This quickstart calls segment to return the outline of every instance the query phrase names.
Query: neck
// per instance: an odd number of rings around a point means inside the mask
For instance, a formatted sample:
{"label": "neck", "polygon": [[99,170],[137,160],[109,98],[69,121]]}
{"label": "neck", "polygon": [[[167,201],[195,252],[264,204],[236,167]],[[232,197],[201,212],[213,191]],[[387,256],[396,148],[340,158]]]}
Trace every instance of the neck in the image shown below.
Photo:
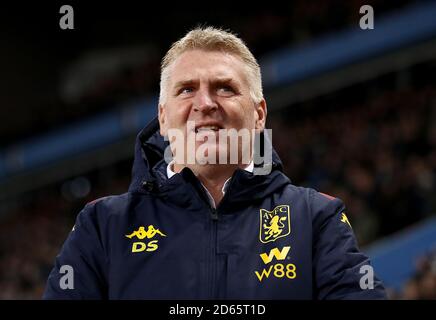
{"label": "neck", "polygon": [[[209,192],[214,200],[216,205],[220,203],[224,195],[222,191],[224,184],[233,174],[236,169],[239,168],[243,169],[248,165],[228,165],[216,164],[214,165],[189,165],[185,167],[189,167]],[[181,171],[185,166],[178,164],[174,164],[173,170],[177,173]]]}

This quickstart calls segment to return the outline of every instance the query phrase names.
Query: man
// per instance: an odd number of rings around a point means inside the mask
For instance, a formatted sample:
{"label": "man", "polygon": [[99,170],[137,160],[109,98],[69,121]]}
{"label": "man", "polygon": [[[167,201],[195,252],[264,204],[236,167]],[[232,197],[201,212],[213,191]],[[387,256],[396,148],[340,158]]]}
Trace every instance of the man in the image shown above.
{"label": "man", "polygon": [[[263,172],[258,170],[262,165],[255,160],[252,136],[248,147],[238,140],[236,162],[225,149],[230,146],[228,138],[218,141],[221,130],[264,132],[267,110],[262,91],[260,69],[254,57],[242,41],[231,33],[209,27],[195,29],[174,44],[163,59],[158,117],[138,135],[131,184],[127,194],[107,197],[88,203],[77,218],[76,224],[57,258],[48,280],[44,298],[51,299],[345,299],[384,299],[385,292],[381,282],[372,275],[369,259],[359,251],[341,200],[304,188],[294,186],[283,173],[280,160],[273,150],[270,169]],[[71,284],[63,267],[68,265],[73,275]]]}

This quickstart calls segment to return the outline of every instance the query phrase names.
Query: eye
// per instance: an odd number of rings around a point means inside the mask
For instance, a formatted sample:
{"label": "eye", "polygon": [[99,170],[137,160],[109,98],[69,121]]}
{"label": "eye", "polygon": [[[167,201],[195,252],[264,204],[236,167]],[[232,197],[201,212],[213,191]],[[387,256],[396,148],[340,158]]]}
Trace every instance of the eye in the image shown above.
{"label": "eye", "polygon": [[223,85],[219,87],[218,88],[218,94],[225,95],[225,96],[229,96],[235,94],[235,91],[231,86],[227,85]]}
{"label": "eye", "polygon": [[185,87],[181,88],[178,92],[178,95],[183,94],[189,94],[193,92],[194,90],[194,88],[192,87]]}

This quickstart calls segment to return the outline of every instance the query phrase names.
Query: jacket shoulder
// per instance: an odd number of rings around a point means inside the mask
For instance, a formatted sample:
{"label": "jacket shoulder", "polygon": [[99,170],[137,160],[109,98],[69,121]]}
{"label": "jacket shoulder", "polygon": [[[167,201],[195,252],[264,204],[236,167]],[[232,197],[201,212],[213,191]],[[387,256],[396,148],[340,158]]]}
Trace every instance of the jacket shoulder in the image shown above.
{"label": "jacket shoulder", "polygon": [[101,197],[86,203],[83,210],[85,214],[95,214],[99,218],[104,219],[110,216],[115,215],[121,215],[126,212],[125,208],[127,208],[130,201],[131,194],[127,193],[117,195],[112,195]]}
{"label": "jacket shoulder", "polygon": [[312,219],[316,222],[320,220],[324,220],[341,211],[345,210],[345,206],[342,200],[336,197],[320,192],[315,189],[311,188],[298,186],[291,184],[286,186],[284,191],[285,195],[290,198],[291,201],[303,201],[305,206],[310,214]]}

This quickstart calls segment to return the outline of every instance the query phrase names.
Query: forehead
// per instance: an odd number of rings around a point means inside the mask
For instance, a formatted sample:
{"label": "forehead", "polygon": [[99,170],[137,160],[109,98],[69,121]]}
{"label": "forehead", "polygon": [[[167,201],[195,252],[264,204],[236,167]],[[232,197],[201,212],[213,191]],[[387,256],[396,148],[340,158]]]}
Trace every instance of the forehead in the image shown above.
{"label": "forehead", "polygon": [[247,84],[246,67],[242,60],[236,56],[228,53],[216,51],[190,50],[181,54],[173,63],[171,67],[171,83],[173,84],[180,81],[187,80],[212,80],[215,78],[230,78],[238,82]]}

